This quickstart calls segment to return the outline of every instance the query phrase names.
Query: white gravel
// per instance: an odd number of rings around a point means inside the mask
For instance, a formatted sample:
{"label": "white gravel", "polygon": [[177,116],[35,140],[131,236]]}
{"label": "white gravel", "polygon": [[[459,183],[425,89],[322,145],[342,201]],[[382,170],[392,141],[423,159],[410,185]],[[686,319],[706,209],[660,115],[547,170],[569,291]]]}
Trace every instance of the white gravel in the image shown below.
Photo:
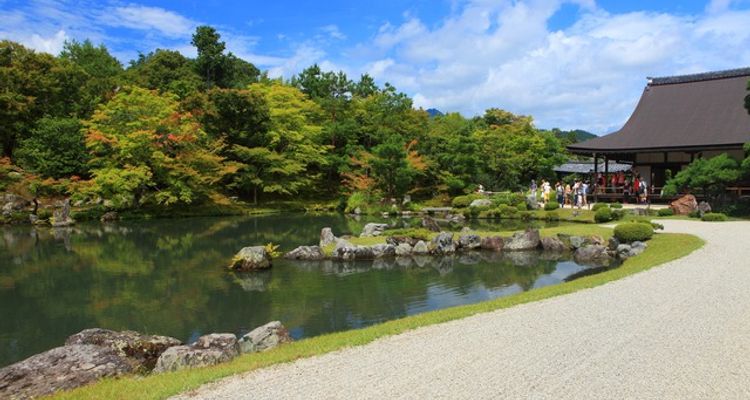
{"label": "white gravel", "polygon": [[704,238],[708,245],[686,257],[636,275],[589,290],[419,329],[361,346],[228,378],[183,395],[183,399],[419,399],[434,398],[457,399],[750,399],[750,222],[707,223],[686,221],[663,221],[667,231],[694,233]]}

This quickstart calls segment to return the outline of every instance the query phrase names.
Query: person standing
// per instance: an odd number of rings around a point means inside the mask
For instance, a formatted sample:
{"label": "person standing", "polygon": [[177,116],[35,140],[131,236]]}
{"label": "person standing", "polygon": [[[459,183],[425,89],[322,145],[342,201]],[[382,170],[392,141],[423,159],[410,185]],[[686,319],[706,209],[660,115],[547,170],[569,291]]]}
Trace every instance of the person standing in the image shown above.
{"label": "person standing", "polygon": [[551,186],[549,182],[547,180],[543,180],[542,183],[543,202],[545,205],[549,202],[551,190]]}
{"label": "person standing", "polygon": [[556,198],[556,200],[560,207],[564,206],[564,190],[563,185],[558,180],[555,186]]}
{"label": "person standing", "polygon": [[564,200],[563,207],[564,209],[564,205],[571,205],[571,209],[573,207],[572,204],[572,189],[570,184],[566,183],[564,190],[564,194],[565,198]]}
{"label": "person standing", "polygon": [[537,203],[537,190],[538,188],[535,180],[533,178],[530,185],[530,194],[532,202],[535,204]]}
{"label": "person standing", "polygon": [[584,181],[581,186],[581,206],[588,206],[587,196],[589,188],[589,183],[588,181]]}

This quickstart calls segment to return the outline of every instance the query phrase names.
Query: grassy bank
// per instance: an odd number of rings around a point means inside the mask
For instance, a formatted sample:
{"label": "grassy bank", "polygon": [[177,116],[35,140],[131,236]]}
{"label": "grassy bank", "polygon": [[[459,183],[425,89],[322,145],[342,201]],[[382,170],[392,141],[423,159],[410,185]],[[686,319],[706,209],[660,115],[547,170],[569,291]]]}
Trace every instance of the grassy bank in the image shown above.
{"label": "grassy bank", "polygon": [[[650,242],[646,252],[628,260],[619,268],[558,285],[544,287],[510,296],[479,303],[438,310],[391,321],[365,328],[324,335],[292,343],[268,352],[241,356],[231,362],[217,366],[142,377],[129,377],[105,380],[76,390],[55,395],[54,399],[162,399],[181,392],[196,388],[201,385],[227,376],[297,359],[326,353],[348,347],[366,344],[380,338],[401,333],[412,329],[466,317],[472,315],[566,294],[593,287],[634,274],[687,255],[703,245],[703,241],[691,234],[657,234]],[[542,235],[551,235],[561,232],[572,234],[611,236],[611,229],[593,225],[581,225],[546,229],[542,230]]]}

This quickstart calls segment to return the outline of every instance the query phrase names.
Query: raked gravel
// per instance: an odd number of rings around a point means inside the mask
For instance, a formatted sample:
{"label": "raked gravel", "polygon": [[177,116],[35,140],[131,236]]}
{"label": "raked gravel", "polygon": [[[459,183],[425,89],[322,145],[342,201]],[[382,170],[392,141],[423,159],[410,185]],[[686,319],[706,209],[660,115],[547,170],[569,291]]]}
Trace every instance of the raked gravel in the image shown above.
{"label": "raked gravel", "polygon": [[185,399],[469,399],[750,399],[750,222],[711,223],[670,220],[664,222],[667,231],[693,233],[707,241],[706,246],[686,257],[644,272],[588,290],[418,329],[360,346],[227,378],[181,395]]}

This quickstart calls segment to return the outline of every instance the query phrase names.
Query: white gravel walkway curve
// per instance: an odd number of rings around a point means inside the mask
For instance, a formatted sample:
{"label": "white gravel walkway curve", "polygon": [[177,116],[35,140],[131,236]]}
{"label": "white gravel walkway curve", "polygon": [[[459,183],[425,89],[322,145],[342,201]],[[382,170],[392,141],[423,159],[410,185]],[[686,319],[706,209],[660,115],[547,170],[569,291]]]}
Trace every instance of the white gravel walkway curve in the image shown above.
{"label": "white gravel walkway curve", "polygon": [[750,222],[707,223],[671,220],[663,222],[668,232],[691,232],[705,239],[706,246],[684,258],[633,276],[584,291],[419,329],[361,346],[231,377],[182,396],[186,399],[430,399],[750,399]]}

